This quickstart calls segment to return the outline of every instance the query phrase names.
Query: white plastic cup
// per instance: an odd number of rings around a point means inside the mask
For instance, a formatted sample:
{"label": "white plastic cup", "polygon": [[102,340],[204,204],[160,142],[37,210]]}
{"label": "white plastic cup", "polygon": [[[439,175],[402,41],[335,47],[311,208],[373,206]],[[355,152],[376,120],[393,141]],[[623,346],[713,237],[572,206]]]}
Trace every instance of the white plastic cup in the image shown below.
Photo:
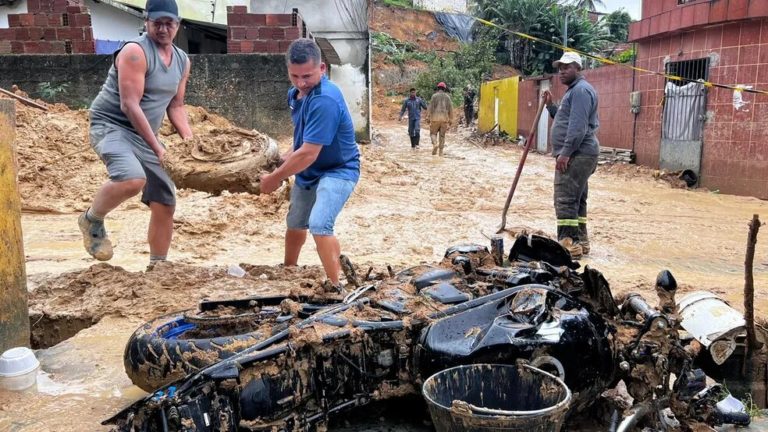
{"label": "white plastic cup", "polygon": [[245,276],[247,272],[238,265],[234,265],[234,264],[228,267],[228,275],[236,277],[241,278]]}
{"label": "white plastic cup", "polygon": [[38,369],[40,364],[31,349],[24,347],[17,347],[5,351],[0,358],[0,388],[16,391],[24,390],[32,386],[36,383]]}

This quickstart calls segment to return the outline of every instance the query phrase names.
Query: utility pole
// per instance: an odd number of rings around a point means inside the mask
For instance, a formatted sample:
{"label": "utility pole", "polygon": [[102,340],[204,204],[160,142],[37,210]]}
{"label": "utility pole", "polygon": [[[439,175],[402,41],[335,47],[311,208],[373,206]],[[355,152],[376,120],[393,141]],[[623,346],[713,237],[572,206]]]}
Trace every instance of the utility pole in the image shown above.
{"label": "utility pole", "polygon": [[21,207],[17,184],[17,171],[14,142],[15,136],[15,104],[13,100],[0,100],[0,206],[3,210],[0,214],[0,353],[10,348],[30,345],[30,327],[28,311],[28,296],[26,284],[25,259],[23,248],[21,225]]}
{"label": "utility pole", "polygon": [[565,17],[563,27],[563,45],[564,47],[568,47],[568,20],[569,14],[567,10],[565,12]]}

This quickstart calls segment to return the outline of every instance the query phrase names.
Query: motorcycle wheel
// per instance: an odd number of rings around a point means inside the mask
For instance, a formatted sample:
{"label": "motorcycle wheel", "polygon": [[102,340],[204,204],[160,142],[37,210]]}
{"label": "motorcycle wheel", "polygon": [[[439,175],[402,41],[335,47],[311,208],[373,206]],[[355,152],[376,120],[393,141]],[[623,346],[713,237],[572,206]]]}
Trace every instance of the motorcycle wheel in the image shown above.
{"label": "motorcycle wheel", "polygon": [[142,389],[149,392],[175,381],[219,361],[236,354],[270,336],[278,312],[271,309],[253,313],[217,317],[201,314],[195,310],[183,311],[158,317],[140,326],[131,336],[124,352],[124,364],[126,372],[133,383]]}

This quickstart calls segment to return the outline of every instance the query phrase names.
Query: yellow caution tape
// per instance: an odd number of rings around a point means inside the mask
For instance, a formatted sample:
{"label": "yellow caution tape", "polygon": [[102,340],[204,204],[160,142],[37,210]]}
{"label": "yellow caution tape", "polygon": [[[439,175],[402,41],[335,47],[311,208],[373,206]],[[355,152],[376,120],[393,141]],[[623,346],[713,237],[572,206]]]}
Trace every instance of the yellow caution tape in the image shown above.
{"label": "yellow caution tape", "polygon": [[768,95],[768,91],[746,88],[735,85],[727,85],[701,80],[693,80],[674,75],[664,73],[641,68],[625,63],[618,63],[612,60],[602,57],[590,54],[568,47],[527,34],[506,29],[490,21],[464,14],[487,26],[494,27],[506,33],[558,48],[564,51],[570,51],[606,64],[615,65],[640,72],[664,77],[670,80],[679,81],[685,81],[701,83],[708,88],[716,87],[735,91]]}

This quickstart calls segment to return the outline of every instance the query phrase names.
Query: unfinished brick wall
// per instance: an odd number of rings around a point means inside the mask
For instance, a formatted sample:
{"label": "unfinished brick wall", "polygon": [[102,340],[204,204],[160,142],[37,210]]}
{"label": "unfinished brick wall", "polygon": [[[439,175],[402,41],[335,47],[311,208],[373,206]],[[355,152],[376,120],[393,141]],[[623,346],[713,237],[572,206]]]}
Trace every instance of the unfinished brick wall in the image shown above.
{"label": "unfinished brick wall", "polygon": [[28,13],[19,14],[8,14],[9,28],[0,29],[0,53],[9,54],[56,54],[77,53],[88,54],[95,53],[95,48],[90,13],[84,5],[75,0],[27,0]]}
{"label": "unfinished brick wall", "polygon": [[306,29],[306,25],[296,9],[291,14],[261,14],[247,13],[247,6],[229,6],[227,20],[228,27],[227,46],[227,53],[254,53],[275,54],[284,53],[292,41],[301,37],[311,37]]}

